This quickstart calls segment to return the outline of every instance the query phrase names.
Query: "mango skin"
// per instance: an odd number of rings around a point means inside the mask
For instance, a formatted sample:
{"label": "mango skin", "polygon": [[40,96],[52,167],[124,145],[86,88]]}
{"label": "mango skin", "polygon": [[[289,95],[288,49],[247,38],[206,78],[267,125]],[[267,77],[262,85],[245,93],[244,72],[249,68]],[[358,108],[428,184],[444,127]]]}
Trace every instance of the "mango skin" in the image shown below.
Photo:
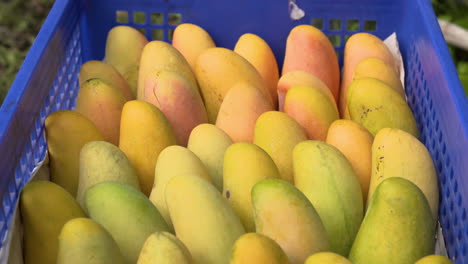
{"label": "mango skin", "polygon": [[306,134],[303,128],[291,117],[284,113],[276,111],[270,111],[262,114],[256,121],[254,133],[254,141],[253,143],[265,150],[275,163],[279,171],[281,179],[285,180],[291,183],[294,183],[292,153],[294,148],[299,142],[307,140]]}
{"label": "mango skin", "polygon": [[154,173],[156,162],[160,152],[168,146],[176,145],[177,143],[172,127],[162,112],[152,104],[143,101],[133,100],[125,104],[122,111],[120,141],[119,147],[126,155],[137,172],[139,178],[140,188],[145,195],[149,196],[154,182]]}
{"label": "mango skin", "polygon": [[169,211],[177,236],[187,247],[191,253],[195,263],[218,264],[227,264],[229,261],[230,251],[234,243],[245,231],[240,220],[225,198],[221,195],[215,187],[199,177],[180,175],[170,180],[166,187],[166,200]]}
{"label": "mango skin", "polygon": [[349,161],[359,180],[362,192],[364,204],[365,202],[366,204],[370,181],[372,168],[372,145],[374,138],[368,131],[368,130],[359,124],[351,120],[340,119],[333,122],[329,128],[326,139],[326,143],[332,145],[342,152],[342,153]]}
{"label": "mango skin", "polygon": [[234,210],[240,218],[247,232],[255,232],[255,225],[253,217],[251,197],[251,188],[258,182],[267,178],[279,178],[279,172],[275,164],[269,155],[262,148],[250,143],[243,142],[241,143],[236,143],[228,147],[224,156],[223,177],[224,181],[223,194],[227,199]]}
{"label": "mango skin", "polygon": [[207,31],[197,25],[189,23],[183,23],[176,27],[173,33],[172,44],[185,58],[191,67],[192,70],[194,70],[195,64],[198,57],[203,51],[209,48],[212,48],[216,46],[213,40]]}
{"label": "mango skin", "polygon": [[282,75],[278,82],[277,87],[278,99],[279,107],[279,111],[284,111],[284,103],[285,97],[289,89],[296,86],[307,86],[315,88],[323,92],[330,100],[333,104],[336,110],[338,111],[335,99],[333,95],[330,90],[325,83],[324,83],[319,79],[313,75],[307,72],[303,71],[291,71],[283,75]]}
{"label": "mango skin", "polygon": [[183,146],[187,145],[189,135],[193,128],[200,124],[208,121],[205,107],[199,94],[183,76],[175,72],[167,71],[159,71],[159,72],[146,78],[144,90],[144,100],[154,105],[163,112],[174,130],[175,135],[178,143]]}
{"label": "mango skin", "polygon": [[242,264],[246,263],[267,264],[288,264],[290,263],[287,256],[280,246],[273,240],[266,236],[258,233],[246,233],[237,239],[233,246],[231,255],[230,264]]}
{"label": "mango skin", "polygon": [[137,173],[124,153],[117,147],[105,141],[93,141],[85,144],[82,148],[80,154],[80,166],[78,187],[76,199],[83,209],[85,210],[84,196],[87,189],[100,182],[109,181],[116,181],[128,184],[140,190]]}
{"label": "mango skin", "polygon": [[303,264],[319,264],[317,263],[324,264],[352,264],[349,260],[342,256],[334,253],[332,252],[320,252],[314,254],[307,258],[306,262]]}
{"label": "mango skin", "polygon": [[223,188],[223,160],[226,149],[233,143],[230,137],[223,131],[214,125],[212,124],[201,124],[193,129],[190,135],[187,148],[197,155],[205,166],[215,187],[222,193]]}
{"label": "mango skin", "polygon": [[390,264],[390,263],[413,264],[419,259],[434,252],[435,242],[435,228],[433,224],[431,211],[428,203],[424,195],[417,186],[407,180],[398,177],[394,177],[385,180],[380,184],[371,199],[368,209],[355,240],[348,259],[354,264],[375,263]]}
{"label": "mango skin", "polygon": [[282,75],[292,71],[305,71],[315,76],[325,83],[332,93],[336,101],[338,101],[340,85],[340,73],[337,56],[331,43],[327,36],[320,30],[310,25],[298,25],[291,30],[288,36],[286,44],[285,56],[282,71]]}
{"label": "mango skin", "polygon": [[273,105],[273,101],[263,79],[254,66],[240,55],[229,49],[216,47],[207,49],[201,53],[197,59],[194,72],[198,81],[207,112],[209,123],[215,123],[222,102],[225,96],[232,87],[239,82],[246,82],[259,89],[268,101]]}
{"label": "mango skin", "polygon": [[134,98],[132,91],[127,82],[117,70],[110,64],[101,61],[95,60],[90,60],[83,64],[80,69],[79,77],[79,81],[80,87],[89,79],[94,79],[98,78],[104,81],[111,86],[118,88],[122,93],[126,100],[133,100]]}
{"label": "mango skin", "polygon": [[359,182],[351,166],[345,156],[336,148],[326,143],[318,141],[305,141],[300,143],[294,148],[293,157],[294,176],[295,186],[307,197],[314,207],[322,220],[330,242],[330,250],[343,256],[347,256],[357,233],[363,217],[363,205],[362,194]]}
{"label": "mango skin", "polygon": [[89,213],[89,217],[104,227],[113,237],[120,249],[126,263],[136,263],[140,252],[143,245],[148,236],[157,231],[169,231],[169,228],[156,208],[144,194],[129,185],[117,182],[110,181],[99,183],[88,189],[85,195],[85,202],[86,208]]}
{"label": "mango skin", "polygon": [[370,183],[368,199],[370,199],[383,180],[393,177],[400,177],[409,180],[421,189],[429,203],[434,221],[434,227],[437,222],[438,215],[439,199],[438,179],[434,164],[427,148],[416,138],[410,134],[401,130],[396,129],[384,128],[375,137],[372,147],[372,173]]}
{"label": "mango skin", "polygon": [[314,140],[318,140],[325,141],[329,127],[333,121],[339,119],[339,113],[324,93],[314,87],[302,86],[296,86],[288,90],[285,98],[284,111],[286,113],[298,122],[305,130],[308,138]]}
{"label": "mango skin", "polygon": [[364,79],[354,80],[349,87],[347,96],[349,113],[352,120],[364,126],[374,136],[378,133],[380,129],[388,127],[401,129],[411,133],[414,137],[419,137],[418,127],[412,111],[404,99],[396,92],[386,84],[376,79],[370,78],[362,78]]}
{"label": "mango skin", "polygon": [[271,104],[263,95],[259,89],[247,83],[241,82],[232,87],[226,95],[220,107],[216,121],[216,126],[226,132],[234,142],[253,142],[255,124],[259,116],[265,112],[274,110]]}
{"label": "mango skin", "polygon": [[67,191],[55,183],[47,181],[31,181],[24,186],[20,195],[19,205],[23,227],[23,255],[25,264],[56,264],[59,245],[58,237],[62,228],[69,220],[80,217],[85,217],[85,214],[79,205]]}
{"label": "mango skin", "polygon": [[140,61],[143,49],[148,42],[145,36],[141,32],[130,26],[114,26],[108,33],[106,41],[104,62],[108,63],[114,66],[115,68],[127,82],[135,99],[137,95],[137,84]]}
{"label": "mango skin", "polygon": [[57,259],[57,264],[124,264],[125,262],[118,246],[110,234],[103,227],[92,220],[87,218],[76,218],[67,222],[63,227],[58,238],[59,242],[59,247]]}
{"label": "mango skin", "polygon": [[415,264],[453,264],[453,262],[449,259],[447,257],[439,255],[429,255],[422,258],[415,262]]}
{"label": "mango skin", "polygon": [[108,84],[100,79],[90,79],[83,84],[79,90],[75,109],[93,122],[107,141],[115,145],[119,145],[120,122],[122,109],[127,100],[119,89]]}
{"label": "mango skin", "polygon": [[254,211],[254,216],[256,228],[256,232],[268,236],[281,246],[287,255],[291,264],[303,264],[307,257],[316,252],[326,251],[330,249],[327,234],[321,219],[313,206],[304,194],[291,184],[283,180],[277,179],[266,179],[257,183],[252,189],[252,200]]}
{"label": "mango skin", "polygon": [[239,38],[234,48],[234,52],[238,53],[252,64],[263,78],[273,101],[273,106],[276,110],[278,99],[276,88],[279,78],[279,74],[278,65],[274,54],[267,42],[257,35],[250,33],[246,33]]}
{"label": "mango skin", "polygon": [[78,112],[70,110],[61,110],[53,113],[48,116],[45,121],[45,131],[49,157],[50,161],[50,178],[52,182],[56,183],[68,191],[74,197],[76,196],[79,178],[79,157],[81,149],[87,142],[94,141],[104,140],[104,138],[94,124],[87,118]]}
{"label": "mango skin", "polygon": [[190,253],[184,244],[176,237],[170,233],[166,232],[155,232],[148,237],[145,242],[139,256],[137,264],[194,264],[192,257]]}
{"label": "mango skin", "polygon": [[186,148],[180,146],[174,145],[165,148],[160,154],[156,163],[154,183],[149,199],[153,203],[164,218],[172,231],[173,227],[166,203],[165,194],[167,184],[175,175],[189,175],[199,177],[211,183],[211,179],[205,167],[198,157],[192,152]]}

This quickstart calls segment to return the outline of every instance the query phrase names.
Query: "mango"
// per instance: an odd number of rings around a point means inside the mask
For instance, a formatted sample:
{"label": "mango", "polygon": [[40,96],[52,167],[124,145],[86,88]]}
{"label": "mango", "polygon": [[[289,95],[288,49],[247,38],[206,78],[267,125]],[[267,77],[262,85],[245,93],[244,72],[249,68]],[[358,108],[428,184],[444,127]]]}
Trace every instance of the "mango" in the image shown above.
{"label": "mango", "polygon": [[339,119],[339,113],[327,96],[322,92],[320,90],[313,87],[303,86],[295,86],[288,91],[285,98],[284,111],[286,113],[298,122],[304,129],[309,139],[324,141],[326,137],[329,127],[333,121]]}
{"label": "mango", "polygon": [[127,82],[117,70],[110,64],[101,61],[95,60],[90,60],[83,64],[80,69],[79,78],[79,82],[80,88],[88,79],[100,79],[105,82],[111,86],[116,87],[122,93],[126,100],[130,100],[135,99],[132,92]]}
{"label": "mango", "polygon": [[88,142],[97,140],[104,140],[104,138],[94,124],[87,118],[78,112],[70,110],[61,110],[50,114],[45,120],[45,131],[49,157],[50,161],[50,178],[52,182],[56,183],[68,191],[74,197],[76,196],[79,178],[79,159],[81,148]]}
{"label": "mango", "polygon": [[264,235],[257,233],[246,233],[237,239],[233,246],[231,255],[230,264],[242,264],[246,263],[267,264],[288,264],[290,263],[287,256],[280,246],[276,242],[270,238]]}
{"label": "mango", "polygon": [[259,36],[251,33],[246,33],[239,38],[234,48],[234,52],[239,54],[251,63],[262,77],[273,101],[273,106],[276,110],[278,98],[276,88],[279,78],[279,74],[278,65],[274,54],[267,42]]}
{"label": "mango", "polygon": [[71,219],[81,217],[85,217],[85,214],[73,197],[63,188],[53,182],[45,181],[31,181],[25,185],[20,194],[19,204],[23,229],[23,255],[25,264],[56,264],[59,247],[59,242],[58,237],[64,225]]}
{"label": "mango", "polygon": [[194,71],[196,61],[199,55],[205,50],[216,46],[213,40],[207,31],[201,27],[197,25],[189,23],[178,24],[173,33],[172,44],[185,58]]}
{"label": "mango", "polygon": [[439,201],[438,179],[432,158],[425,145],[412,135],[404,131],[396,129],[385,128],[379,131],[374,140],[372,147],[372,175],[370,181],[369,196],[369,200],[383,180],[393,177],[400,177],[409,180],[421,189],[429,203],[434,221],[434,227],[437,222]]}
{"label": "mango", "polygon": [[156,232],[150,235],[146,240],[140,253],[137,264],[194,264],[192,257],[190,253],[184,244],[176,237],[170,233],[160,231],[162,232]]}
{"label": "mango", "polygon": [[168,146],[177,144],[177,142],[172,127],[162,112],[158,108],[151,104],[143,101],[133,100],[125,104],[122,111],[120,141],[119,147],[126,155],[137,172],[139,178],[140,188],[145,195],[149,196],[154,182],[154,173],[156,162],[161,151]]}
{"label": "mango", "polygon": [[383,128],[398,128],[406,131],[417,137],[419,136],[418,128],[414,117],[412,111],[403,98],[396,92],[386,84],[376,79],[370,78],[362,78],[364,79],[354,80],[349,87],[348,92],[348,107],[351,119],[356,122],[362,125],[374,136]]}
{"label": "mango", "polygon": [[322,220],[329,239],[331,251],[347,257],[363,217],[363,201],[359,181],[346,157],[336,148],[326,143],[318,141],[306,141],[298,144],[294,147],[293,158],[294,176],[295,186],[307,197],[314,207]]}
{"label": "mango", "polygon": [[266,151],[269,156],[273,159],[279,171],[281,179],[285,180],[291,183],[294,183],[292,153],[294,148],[299,142],[307,140],[306,134],[303,128],[293,119],[285,113],[274,111],[270,111],[261,115],[257,120],[254,131],[254,143]]}
{"label": "mango", "polygon": [[256,121],[261,114],[268,111],[273,111],[273,107],[269,101],[265,98],[259,89],[248,83],[240,82],[231,88],[225,96],[220,108],[216,121],[216,126],[218,127],[229,135],[233,142],[253,142],[254,134],[254,129]]}
{"label": "mango", "polygon": [[82,114],[94,123],[105,139],[107,141],[115,145],[119,145],[120,122],[123,105],[127,102],[122,92],[117,88],[112,86],[100,79],[90,79],[81,86],[78,95],[76,105],[76,111]]}
{"label": "mango", "polygon": [[334,253],[332,252],[320,252],[314,254],[307,258],[306,262],[303,264],[352,264],[349,260],[342,256]]}
{"label": "mango", "polygon": [[129,26],[114,26],[108,33],[106,41],[104,62],[111,64],[123,77],[127,82],[130,87],[134,98],[137,96],[137,84],[140,61],[143,49],[148,42],[145,36],[141,32],[134,28]]}
{"label": "mango", "polygon": [[118,246],[107,230],[92,220],[87,218],[74,218],[76,219],[69,220],[63,227],[58,238],[59,242],[59,246],[57,260],[57,264],[124,264],[125,262]]}
{"label": "mango", "polygon": [[258,182],[267,178],[279,178],[279,173],[275,164],[269,155],[262,149],[256,145],[249,143],[243,142],[241,143],[236,143],[228,147],[225,153],[224,158],[223,176],[224,182],[223,194],[227,199],[234,210],[240,218],[247,232],[251,232],[255,231],[255,225],[253,217],[251,198],[251,188]]}
{"label": "mango", "polygon": [[453,264],[453,262],[449,259],[447,257],[439,255],[429,255],[422,258],[415,262],[415,264]]}
{"label": "mango", "polygon": [[259,89],[268,101],[273,105],[273,101],[263,79],[254,66],[240,55],[226,48],[209,48],[202,52],[198,57],[196,62],[194,71],[199,84],[202,95],[204,99],[205,105],[210,123],[215,123],[222,102],[225,96],[232,87],[239,82],[245,82]]}
{"label": "mango", "polygon": [[85,202],[86,208],[89,213],[89,217],[104,227],[113,237],[120,249],[126,263],[136,263],[140,252],[147,237],[157,231],[169,231],[169,228],[156,208],[145,195],[133,187],[123,183],[111,181],[96,184],[85,193]]}
{"label": "mango", "polygon": [[337,56],[331,43],[327,36],[320,30],[310,25],[298,25],[291,30],[287,38],[284,61],[282,71],[282,75],[292,71],[305,71],[315,76],[325,83],[333,95],[336,101],[338,101],[340,80],[340,73]]}
{"label": "mango", "polygon": [[297,86],[306,86],[313,87],[319,90],[325,94],[330,100],[334,106],[334,108],[338,111],[335,99],[329,88],[319,79],[313,75],[307,72],[303,71],[291,71],[283,75],[282,75],[278,82],[277,87],[278,99],[279,107],[279,111],[284,111],[284,102],[286,94],[290,88]]}
{"label": "mango", "polygon": [[214,125],[210,124],[201,124],[193,129],[190,135],[187,148],[197,155],[205,166],[215,187],[222,193],[223,188],[223,162],[225,151],[232,143],[232,141],[226,133]]}
{"label": "mango", "polygon": [[361,187],[363,202],[366,203],[369,188],[372,166],[372,144],[374,139],[367,129],[352,120],[345,120],[341,119],[334,122],[330,125],[325,142],[335,147],[344,155],[351,165],[359,181]]}
{"label": "mango", "polygon": [[85,209],[84,197],[86,190],[98,183],[106,181],[116,181],[128,184],[138,189],[140,188],[139,185],[137,173],[124,153],[117,147],[105,141],[93,141],[85,144],[82,148],[80,154],[80,164],[78,188],[76,199],[83,209]]}
{"label": "mango", "polygon": [[156,74],[150,75],[146,78],[144,89],[144,100],[154,105],[163,112],[174,130],[177,142],[183,146],[187,145],[189,135],[193,128],[200,124],[208,121],[205,107],[199,94],[183,76],[175,72],[169,71],[160,71]]}
{"label": "mango", "polygon": [[167,184],[174,176],[181,175],[192,175],[203,179],[210,183],[211,183],[211,179],[205,167],[198,157],[191,151],[183,147],[174,145],[166,148],[161,152],[156,163],[154,178],[154,184],[149,199],[153,203],[164,218],[172,231],[173,229],[172,222],[170,218],[166,203],[165,194]]}
{"label": "mango", "polygon": [[393,56],[387,46],[377,37],[369,33],[361,32],[353,35],[346,42],[344,50],[343,67],[339,104],[339,108],[342,118],[349,119],[349,115],[347,103],[347,95],[349,87],[352,81],[356,66],[360,61],[366,58],[374,57],[382,60],[390,66],[399,77],[399,70]]}
{"label": "mango", "polygon": [[225,198],[220,194],[216,188],[205,180],[196,177],[185,175],[175,176],[166,186],[166,200],[169,211],[177,236],[187,247],[191,253],[195,263],[214,264],[226,264],[229,262],[230,252],[234,243],[245,231],[240,220]]}
{"label": "mango", "polygon": [[435,238],[435,230],[429,205],[424,195],[418,187],[409,181],[405,179],[397,177],[393,177],[385,180],[378,186],[374,194],[371,198],[368,209],[352,247],[349,257],[349,260],[354,264],[358,264],[379,263],[384,264],[391,263],[412,264],[421,258],[434,252]]}

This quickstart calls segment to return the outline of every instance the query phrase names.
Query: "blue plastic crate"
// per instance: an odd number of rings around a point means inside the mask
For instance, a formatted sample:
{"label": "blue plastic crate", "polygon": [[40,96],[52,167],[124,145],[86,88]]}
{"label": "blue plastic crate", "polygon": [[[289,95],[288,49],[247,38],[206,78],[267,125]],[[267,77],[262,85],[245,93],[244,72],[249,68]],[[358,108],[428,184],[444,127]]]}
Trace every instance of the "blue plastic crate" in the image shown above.
{"label": "blue plastic crate", "polygon": [[45,157],[46,151],[44,132],[44,119],[55,110],[74,108],[78,87],[78,75],[81,64],[87,60],[103,58],[106,36],[109,29],[116,24],[126,24],[144,30],[148,39],[159,38],[170,41],[171,32],[179,22],[191,22],[204,27],[212,36],[218,46],[233,48],[239,36],[247,32],[256,33],[270,44],[277,57],[278,63],[282,65],[286,40],[289,31],[298,24],[313,24],[322,29],[332,40],[341,62],[344,44],[348,35],[366,30],[384,39],[393,32],[397,32],[406,72],[405,84],[408,101],[415,115],[423,141],[431,153],[438,173],[441,193],[440,220],[449,256],[457,263],[468,263],[468,180],[466,176],[468,169],[468,104],[429,0],[335,0],[297,0],[297,5],[305,11],[305,17],[296,21],[290,20],[287,0],[225,1],[211,0],[57,0],[17,76],[15,81],[0,110],[0,200],[0,248],[6,243],[8,229],[12,224],[13,214],[20,190],[29,179],[33,168]]}

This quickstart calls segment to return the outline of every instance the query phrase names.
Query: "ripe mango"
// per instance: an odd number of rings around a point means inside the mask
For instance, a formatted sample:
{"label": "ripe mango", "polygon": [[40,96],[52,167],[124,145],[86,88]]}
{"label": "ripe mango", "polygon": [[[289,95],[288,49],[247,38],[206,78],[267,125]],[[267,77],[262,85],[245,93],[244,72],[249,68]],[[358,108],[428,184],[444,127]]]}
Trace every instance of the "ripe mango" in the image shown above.
{"label": "ripe mango", "polygon": [[154,178],[154,173],[156,162],[161,151],[168,146],[172,145],[176,145],[177,142],[172,128],[165,116],[158,108],[151,104],[143,101],[134,100],[126,103],[123,108],[122,112],[120,142],[119,147],[126,155],[137,172],[139,179],[140,187],[144,194],[149,195],[153,186]]}
{"label": "ripe mango", "polygon": [[339,114],[332,101],[330,101],[324,93],[315,87],[303,86],[294,86],[287,92],[284,105],[284,112],[286,113],[298,122],[304,129],[309,139],[324,141],[326,137],[329,127],[333,121],[339,119]]}
{"label": "ripe mango", "polygon": [[225,96],[220,108],[216,121],[216,126],[218,127],[229,135],[233,142],[253,142],[254,134],[254,129],[256,121],[261,114],[268,111],[273,111],[273,107],[269,101],[264,96],[258,88],[244,82],[239,82],[232,87]]}
{"label": "ripe mango", "polygon": [[76,219],[69,220],[63,227],[58,238],[59,242],[59,246],[57,260],[57,264],[125,264],[124,259],[117,244],[108,231],[99,224],[92,220],[87,218],[74,218]]}
{"label": "ripe mango", "polygon": [[339,102],[339,108],[342,118],[349,119],[349,113],[347,109],[347,92],[352,81],[356,66],[360,61],[366,58],[373,57],[383,60],[386,63],[393,69],[398,77],[399,73],[399,70],[391,53],[387,46],[377,37],[371,34],[362,32],[352,35],[346,42],[344,50],[343,69]]}
{"label": "ripe mango", "polygon": [[354,264],[366,264],[371,263],[392,264],[396,263],[405,264],[412,264],[421,258],[434,252],[435,238],[435,230],[429,205],[424,195],[419,188],[408,180],[398,177],[393,177],[385,180],[378,186],[370,201],[368,209],[352,247],[349,257],[350,261]]}
{"label": "ripe mango", "polygon": [[169,228],[156,208],[145,195],[133,187],[123,183],[111,181],[96,184],[85,193],[85,202],[86,208],[89,213],[89,217],[104,227],[113,237],[120,249],[126,263],[136,263],[140,252],[143,245],[148,236],[157,231],[169,231]]}
{"label": "ripe mango", "polygon": [[372,175],[370,181],[369,195],[367,199],[370,199],[378,186],[383,180],[393,177],[400,177],[409,180],[421,189],[429,203],[434,221],[434,227],[437,222],[439,201],[438,179],[432,159],[425,145],[412,135],[402,130],[388,128],[384,128],[377,133],[372,146]]}
{"label": "ripe mango", "polygon": [[192,257],[190,253],[184,244],[176,237],[170,233],[166,232],[155,232],[148,237],[145,242],[139,256],[137,264],[194,264]]}
{"label": "ripe mango", "polygon": [[117,147],[105,141],[93,141],[85,144],[82,148],[80,154],[80,164],[78,188],[76,199],[83,209],[85,209],[84,196],[86,191],[91,187],[98,183],[106,181],[116,181],[128,184],[138,189],[140,188],[139,185],[137,173],[124,153]]}
{"label": "ripe mango", "polygon": [[306,141],[298,144],[294,147],[293,158],[294,176],[295,186],[307,197],[314,207],[322,220],[329,239],[331,251],[344,256],[347,256],[357,233],[363,217],[363,206],[362,193],[358,179],[346,157],[336,148],[326,143],[318,141]]}
{"label": "ripe mango", "polygon": [[56,183],[68,191],[74,197],[76,196],[79,178],[79,157],[81,149],[87,142],[97,140],[105,140],[93,122],[78,112],[70,110],[61,110],[53,113],[48,116],[45,121],[45,131],[49,157],[50,161],[50,177],[51,181]]}
{"label": "ripe mango", "polygon": [[169,71],[160,71],[156,74],[150,75],[146,78],[144,90],[144,100],[154,105],[163,112],[174,130],[177,142],[183,146],[187,145],[189,135],[193,128],[199,124],[207,122],[207,114],[202,100],[199,94],[183,76],[175,72]]}
{"label": "ripe mango", "polygon": [[453,262],[449,259],[447,257],[439,255],[429,255],[422,258],[415,262],[415,264],[453,264]]}
{"label": "ripe mango", "polygon": [[194,70],[196,60],[201,53],[205,50],[216,46],[214,42],[209,33],[199,26],[194,24],[188,23],[178,24],[173,33],[172,44],[185,58],[191,67],[192,70]]}
{"label": "ripe mango", "polygon": [[349,113],[352,120],[364,126],[374,137],[380,129],[389,127],[401,129],[406,131],[417,137],[419,134],[416,122],[411,109],[400,95],[387,85],[379,80],[371,78],[362,78],[364,79],[354,80],[349,87],[347,96]]}
{"label": "ripe mango", "polygon": [[224,182],[223,194],[227,199],[234,210],[240,218],[247,232],[251,232],[255,231],[255,225],[252,213],[251,190],[254,185],[261,180],[268,178],[279,178],[279,173],[275,164],[269,155],[262,149],[256,145],[249,143],[243,142],[241,143],[236,143],[228,147],[224,156],[224,172],[223,176]]}
{"label": "ripe mango", "polygon": [[197,155],[205,166],[215,187],[222,193],[223,188],[223,162],[225,151],[232,143],[232,141],[226,133],[214,125],[210,124],[201,124],[193,129],[190,135],[187,148]]}
{"label": "ripe mango", "polygon": [[270,238],[266,236],[259,233],[246,233],[237,239],[233,246],[231,255],[230,264],[243,264],[247,263],[266,264],[288,264],[290,263],[287,256],[280,246],[276,242]]}
{"label": "ripe mango", "polygon": [[302,192],[288,182],[278,179],[265,179],[255,184],[252,190],[252,203],[253,203],[256,232],[268,236],[281,246],[287,255],[291,264],[303,264],[307,257],[314,253],[329,250],[329,241],[323,223],[312,204]]}
{"label": "ripe mango", "polygon": [[307,72],[303,71],[291,71],[283,75],[282,75],[278,82],[277,87],[278,98],[279,104],[279,111],[284,111],[284,102],[286,94],[290,88],[297,86],[306,86],[313,87],[319,90],[325,94],[330,100],[338,112],[335,99],[329,88],[319,79],[313,75]]}
{"label": "ripe mango", "polygon": [[111,86],[118,88],[122,93],[126,100],[130,100],[135,99],[132,92],[127,82],[117,70],[110,64],[101,61],[95,60],[90,60],[83,64],[80,69],[79,78],[79,82],[80,88],[87,80],[94,79],[100,79],[102,80]]}
{"label": "ripe mango", "polygon": [[251,63],[262,77],[267,87],[273,102],[273,106],[276,110],[278,98],[276,88],[279,78],[279,74],[278,65],[274,54],[267,42],[257,35],[250,33],[246,33],[239,38],[234,48],[234,52],[239,54]]}
{"label": "ripe mango", "polygon": [[310,25],[298,25],[291,30],[287,38],[285,54],[282,72],[282,76],[291,71],[305,71],[315,76],[325,83],[333,95],[336,101],[338,101],[340,80],[340,74],[337,55],[328,37],[320,30]]}
{"label": "ripe mango", "polygon": [[372,166],[372,144],[374,139],[367,129],[352,120],[345,120],[341,119],[334,122],[330,125],[325,142],[337,148],[347,159],[351,165],[360,183],[364,205],[366,202],[369,188]]}
{"label": "ripe mango", "polygon": [[79,205],[71,195],[63,188],[53,182],[45,181],[31,181],[25,185],[21,192],[19,204],[20,208],[21,218],[23,225],[23,255],[25,264],[56,264],[59,245],[58,237],[63,226],[66,223],[71,219],[81,217],[85,217],[85,214]]}
{"label": "ripe mango", "polygon": [[210,123],[215,123],[222,102],[225,96],[232,87],[239,82],[245,82],[259,89],[270,103],[273,104],[273,100],[263,79],[254,66],[240,55],[226,48],[209,48],[202,52],[197,59],[194,71],[200,86],[201,93],[204,99],[206,110],[207,108],[208,119]]}
{"label": "ripe mango", "polygon": [[303,264],[352,264],[349,260],[342,256],[334,253],[332,252],[320,252],[314,254],[307,258],[306,262]]}
{"label": "ripe mango", "polygon": [[120,124],[121,114],[123,106],[126,102],[125,97],[119,89],[108,84],[100,79],[90,79],[81,86],[78,95],[76,105],[76,111],[82,114],[94,123],[105,139],[107,141],[115,145],[119,145]]}
{"label": "ripe mango", "polygon": [[167,184],[174,176],[181,175],[189,175],[202,178],[211,184],[211,179],[205,167],[198,157],[191,151],[183,147],[174,145],[165,148],[160,154],[156,163],[154,178],[154,184],[149,199],[153,203],[164,218],[172,231],[173,229],[172,222],[170,218],[166,203],[165,194]]}
{"label": "ripe mango", "polygon": [[221,195],[215,187],[204,180],[197,177],[185,175],[175,176],[166,186],[166,200],[169,211],[177,236],[187,247],[191,253],[195,263],[214,264],[226,264],[229,262],[230,252],[234,243],[245,231],[240,220],[225,198]]}
{"label": "ripe mango", "polygon": [[291,117],[284,113],[276,111],[270,111],[261,115],[257,120],[254,132],[254,143],[266,151],[275,163],[279,171],[281,179],[285,180],[291,183],[294,183],[292,153],[294,148],[299,142],[307,140],[306,134],[303,128]]}
{"label": "ripe mango", "polygon": [[114,66],[116,70],[120,73],[127,82],[135,99],[137,95],[137,84],[140,61],[143,49],[148,42],[145,36],[141,32],[130,26],[114,26],[108,33],[106,42],[104,62],[108,63]]}

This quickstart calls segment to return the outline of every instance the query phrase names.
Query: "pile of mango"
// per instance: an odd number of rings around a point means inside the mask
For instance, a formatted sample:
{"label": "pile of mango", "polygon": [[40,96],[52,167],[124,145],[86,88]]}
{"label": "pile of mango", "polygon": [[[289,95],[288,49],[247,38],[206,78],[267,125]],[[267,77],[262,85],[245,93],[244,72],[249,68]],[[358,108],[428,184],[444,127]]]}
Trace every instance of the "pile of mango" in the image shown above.
{"label": "pile of mango", "polygon": [[430,154],[418,138],[417,124],[406,99],[395,59],[381,39],[368,33],[357,33],[347,40],[344,55],[344,65],[341,72],[334,48],[323,32],[311,26],[301,25],[292,29],[287,39],[284,63],[280,72],[275,56],[266,41],[254,34],[241,35],[233,50],[216,46],[211,36],[200,26],[185,23],[175,28],[172,44],[161,41],[149,41],[137,30],[127,26],[116,26],[108,32],[103,61],[87,61],[81,67],[79,78],[80,86],[75,109],[56,111],[44,120],[50,166],[50,181],[33,180],[25,186],[20,196],[20,209],[24,230],[24,263],[101,263],[119,263],[276,264],[350,263],[361,264],[452,263],[446,257],[434,255],[439,195],[437,176]]}

